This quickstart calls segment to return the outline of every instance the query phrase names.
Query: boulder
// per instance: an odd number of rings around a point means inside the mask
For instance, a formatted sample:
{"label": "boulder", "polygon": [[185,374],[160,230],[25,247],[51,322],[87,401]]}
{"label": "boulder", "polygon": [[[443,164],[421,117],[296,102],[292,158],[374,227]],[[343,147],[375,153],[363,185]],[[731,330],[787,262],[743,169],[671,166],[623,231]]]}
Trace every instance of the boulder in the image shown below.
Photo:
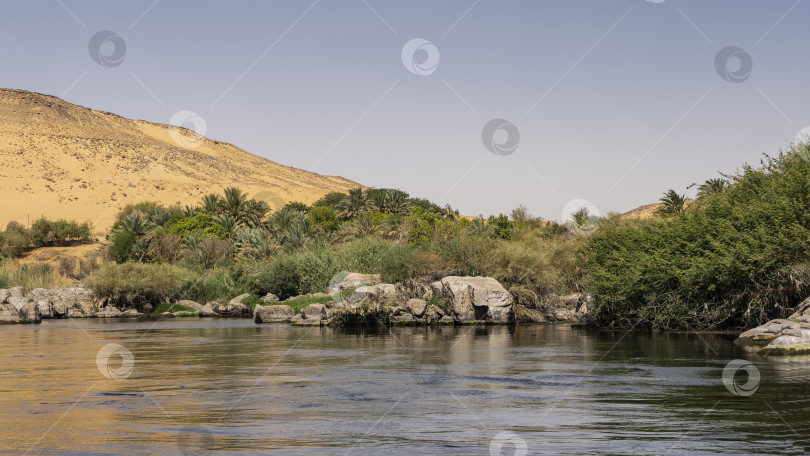
{"label": "boulder", "polygon": [[50,319],[54,317],[53,313],[52,304],[50,300],[44,299],[38,299],[35,301],[41,316],[41,318],[46,319]]}
{"label": "boulder", "polygon": [[41,315],[39,311],[39,308],[36,302],[32,300],[28,300],[19,310],[19,319],[21,323],[39,323],[41,320]]}
{"label": "boulder", "polygon": [[254,310],[254,321],[257,323],[261,323],[284,322],[292,320],[294,313],[293,309],[287,305],[274,305],[264,306],[258,305]]}
{"label": "boulder", "polygon": [[335,276],[330,283],[328,291],[330,295],[334,295],[342,291],[363,286],[375,285],[381,282],[379,274],[371,274],[349,273],[344,272]]}
{"label": "boulder", "polygon": [[22,286],[17,286],[19,287],[15,287],[8,289],[10,299],[11,298],[22,298],[26,295],[24,295],[24,290]]}
{"label": "boulder", "polygon": [[383,304],[398,301],[399,294],[396,286],[392,284],[378,284],[376,285],[359,287],[351,294],[345,300],[347,307],[355,309],[360,307],[366,302]]}
{"label": "boulder", "polygon": [[490,277],[467,277],[449,276],[441,280],[442,288],[441,295],[448,300],[448,310],[458,321],[465,322],[484,320],[491,322],[505,323],[512,320],[514,315],[513,302],[513,297],[498,281]]}
{"label": "boulder", "polygon": [[1,306],[7,302],[7,300],[11,295],[11,293],[9,289],[0,289],[0,306]]}
{"label": "boulder", "polygon": [[202,307],[199,311],[199,316],[202,317],[220,317],[220,315],[214,311],[212,303],[208,303]]}
{"label": "boulder", "polygon": [[245,293],[234,298],[229,301],[229,304],[234,305],[242,304],[242,300],[246,298],[252,296],[248,293]]}
{"label": "boulder", "polygon": [[428,305],[428,301],[421,299],[411,299],[407,301],[406,307],[413,316],[418,317],[422,317],[427,309]]}
{"label": "boulder", "polygon": [[231,318],[239,318],[252,316],[252,311],[246,304],[241,303],[241,299],[251,295],[247,294],[233,299],[229,302],[218,300],[210,302],[206,306],[210,305],[213,312],[219,316]]}
{"label": "boulder", "polygon": [[311,304],[304,308],[301,313],[302,317],[306,320],[316,319],[320,320],[324,318],[326,314],[326,307],[322,304]]}
{"label": "boulder", "polygon": [[176,303],[176,304],[182,306],[190,308],[192,308],[198,311],[202,309],[203,305],[197,302],[189,300],[181,300]]}
{"label": "boulder", "polygon": [[24,297],[12,296],[8,298],[8,306],[9,308],[19,312],[28,302],[32,301],[31,299]]}
{"label": "boulder", "polygon": [[20,321],[20,316],[18,312],[14,312],[6,310],[0,310],[0,324],[4,324],[19,323]]}
{"label": "boulder", "polygon": [[[424,311],[423,319],[428,322],[432,323],[440,321],[445,315],[444,311],[443,311],[438,307],[434,305],[430,304],[426,307],[425,313]],[[452,317],[449,318],[452,320]]]}
{"label": "boulder", "polygon": [[96,311],[96,316],[102,318],[115,318],[123,316],[123,312],[119,309],[113,306],[108,306],[101,308],[97,313]]}
{"label": "boulder", "polygon": [[279,302],[279,298],[274,294],[270,293],[268,293],[260,299],[266,303],[270,303]]}
{"label": "boulder", "polygon": [[438,324],[447,325],[454,325],[455,323],[455,319],[448,315],[444,315],[438,322]]}

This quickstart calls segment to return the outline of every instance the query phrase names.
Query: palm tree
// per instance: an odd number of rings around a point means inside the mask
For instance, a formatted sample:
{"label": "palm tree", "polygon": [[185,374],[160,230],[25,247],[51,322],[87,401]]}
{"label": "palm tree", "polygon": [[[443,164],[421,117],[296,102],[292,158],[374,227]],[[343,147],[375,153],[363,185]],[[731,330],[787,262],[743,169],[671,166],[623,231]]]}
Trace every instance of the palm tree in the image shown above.
{"label": "palm tree", "polygon": [[679,195],[673,188],[664,193],[663,197],[659,199],[661,205],[654,211],[661,216],[669,216],[678,214],[683,212],[685,207],[686,199],[684,195]]}
{"label": "palm tree", "polygon": [[366,209],[368,205],[368,202],[361,188],[356,188],[349,191],[348,197],[341,202],[340,207],[342,217],[348,219],[355,217]]}
{"label": "palm tree", "polygon": [[202,202],[202,210],[211,216],[216,215],[220,211],[221,207],[221,198],[217,195],[212,193],[204,196]]}
{"label": "palm tree", "polygon": [[729,182],[725,179],[721,178],[714,178],[706,181],[698,187],[697,194],[697,198],[700,199],[718,194],[722,192],[729,186]]}
{"label": "palm tree", "polygon": [[391,189],[385,190],[385,196],[387,213],[394,214],[407,214],[410,210],[411,205],[408,201],[408,195],[402,191]]}
{"label": "palm tree", "polygon": [[245,209],[247,200],[247,194],[235,187],[229,187],[224,189],[224,198],[222,201],[222,207],[225,212],[237,221],[241,219],[243,210]]}

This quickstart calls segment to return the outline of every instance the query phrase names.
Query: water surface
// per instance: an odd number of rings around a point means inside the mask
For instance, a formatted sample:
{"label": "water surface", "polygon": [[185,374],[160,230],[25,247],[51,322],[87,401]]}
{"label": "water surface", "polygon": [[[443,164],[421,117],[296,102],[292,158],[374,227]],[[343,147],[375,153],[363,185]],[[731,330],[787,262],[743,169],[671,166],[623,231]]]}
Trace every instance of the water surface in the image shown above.
{"label": "water surface", "polygon": [[[547,325],[445,328],[398,328],[388,332],[349,333],[331,329],[254,324],[246,320],[177,319],[158,322],[122,322],[98,320],[49,321],[37,326],[7,326],[0,328],[0,448],[3,454],[68,455],[217,455],[234,454],[323,455],[658,454],[805,454],[810,442],[810,358],[764,359],[732,345],[732,335],[625,333]],[[722,382],[723,369],[729,361],[742,358],[752,361],[762,376],[759,388],[751,397],[732,394]],[[131,371],[117,354],[98,366],[99,349],[116,343],[132,354]]]}

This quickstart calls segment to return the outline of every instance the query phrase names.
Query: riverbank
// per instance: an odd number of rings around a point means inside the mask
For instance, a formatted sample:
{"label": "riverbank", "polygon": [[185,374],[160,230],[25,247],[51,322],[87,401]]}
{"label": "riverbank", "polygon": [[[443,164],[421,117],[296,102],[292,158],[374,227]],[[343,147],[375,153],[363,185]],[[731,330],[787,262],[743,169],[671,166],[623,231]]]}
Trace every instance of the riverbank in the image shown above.
{"label": "riverbank", "polygon": [[244,294],[229,300],[215,300],[204,304],[188,300],[181,300],[174,303],[142,303],[137,306],[122,308],[100,298],[90,288],[35,289],[26,294],[22,287],[0,290],[0,323],[36,323],[44,319],[79,318],[147,318],[152,317],[167,318],[199,316],[205,318],[253,318],[256,323],[287,323],[310,326],[359,326],[371,324],[396,325],[433,325],[498,324],[556,321],[578,321],[588,315],[587,297],[579,294],[563,296],[549,295],[540,300],[523,292],[509,292],[494,278],[449,276],[433,282],[381,283],[379,275],[348,273],[341,275],[323,292],[291,297],[283,301],[269,293],[262,297]]}

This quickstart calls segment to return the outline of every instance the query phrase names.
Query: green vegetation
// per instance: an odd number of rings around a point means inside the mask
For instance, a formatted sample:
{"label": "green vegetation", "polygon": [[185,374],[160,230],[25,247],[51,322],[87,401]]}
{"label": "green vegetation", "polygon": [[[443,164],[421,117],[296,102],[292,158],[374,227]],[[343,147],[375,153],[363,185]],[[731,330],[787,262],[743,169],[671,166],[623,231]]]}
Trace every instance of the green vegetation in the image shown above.
{"label": "green vegetation", "polygon": [[0,289],[5,288],[23,286],[25,294],[36,288],[57,288],[73,286],[74,282],[64,276],[55,268],[49,264],[45,263],[40,263],[22,264],[12,261],[4,261],[0,260]]}
{"label": "green vegetation", "polygon": [[[311,303],[326,303],[334,298],[303,296],[324,291],[338,271],[380,274],[384,282],[406,282],[412,279],[433,280],[449,275],[492,276],[513,292],[519,302],[535,302],[552,293],[588,292],[594,296],[592,323],[601,327],[644,328],[713,329],[748,327],[774,317],[782,317],[810,292],[810,162],[802,158],[808,151],[792,151],[764,159],[759,167],[744,166],[738,173],[707,181],[697,187],[697,197],[691,202],[674,190],[667,190],[653,219],[637,220],[612,215],[597,217],[583,207],[562,223],[544,221],[530,216],[524,206],[507,215],[471,218],[395,189],[354,189],[346,193],[329,193],[311,206],[293,202],[272,213],[266,204],[249,199],[237,188],[226,188],[223,195],[206,195],[198,206],[168,207],[148,202],[125,207],[107,238],[108,257],[116,262],[97,269],[87,281],[101,297],[124,307],[155,306],[183,298],[203,303],[248,293],[244,303],[252,307],[265,304],[257,297],[272,292],[291,306],[298,312]],[[12,223],[0,238],[5,249],[41,243],[75,242],[83,237],[45,220],[28,230]],[[55,271],[15,272],[0,269],[0,286],[52,281]],[[442,298],[434,297],[430,303],[445,308]],[[38,280],[19,278],[28,275]]]}
{"label": "green vegetation", "polygon": [[701,187],[699,198],[683,211],[663,211],[667,218],[642,221],[606,220],[584,247],[588,273],[587,289],[593,293],[596,300],[595,323],[602,326],[669,328],[715,328],[748,327],[774,317],[785,317],[788,310],[808,295],[810,284],[810,163],[794,150],[774,157],[764,157],[761,167],[745,166],[726,183],[711,180]]}
{"label": "green vegetation", "polygon": [[92,227],[89,223],[80,224],[74,221],[58,220],[49,220],[43,217],[33,222],[30,229],[14,221],[8,223],[6,230],[0,232],[0,254],[6,257],[13,258],[21,256],[25,253],[36,248],[56,246],[66,246],[93,242]]}

